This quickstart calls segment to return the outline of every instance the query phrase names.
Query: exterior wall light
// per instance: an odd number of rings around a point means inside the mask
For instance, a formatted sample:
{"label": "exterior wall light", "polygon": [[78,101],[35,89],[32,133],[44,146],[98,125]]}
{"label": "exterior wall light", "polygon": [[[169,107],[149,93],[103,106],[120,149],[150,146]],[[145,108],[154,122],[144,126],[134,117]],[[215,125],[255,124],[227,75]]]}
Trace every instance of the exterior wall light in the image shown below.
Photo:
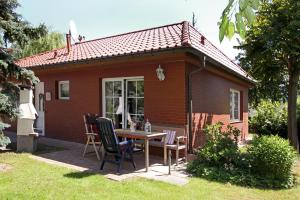
{"label": "exterior wall light", "polygon": [[157,69],[156,68],[157,78],[161,81],[165,80],[164,70],[162,69],[160,65],[159,65]]}

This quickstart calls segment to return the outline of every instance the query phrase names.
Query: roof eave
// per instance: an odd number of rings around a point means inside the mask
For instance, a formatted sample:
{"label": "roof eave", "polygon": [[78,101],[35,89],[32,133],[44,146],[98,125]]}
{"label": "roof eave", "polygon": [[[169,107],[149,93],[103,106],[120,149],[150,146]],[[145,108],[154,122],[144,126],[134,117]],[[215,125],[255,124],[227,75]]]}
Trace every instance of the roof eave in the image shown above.
{"label": "roof eave", "polygon": [[214,65],[215,65],[230,73],[243,80],[253,85],[254,85],[258,82],[250,76],[248,77],[246,77],[240,74],[226,66],[220,62],[212,58],[208,55],[204,53],[193,47],[190,47],[190,52],[198,56],[200,55],[201,56],[205,55],[206,56],[206,60]]}

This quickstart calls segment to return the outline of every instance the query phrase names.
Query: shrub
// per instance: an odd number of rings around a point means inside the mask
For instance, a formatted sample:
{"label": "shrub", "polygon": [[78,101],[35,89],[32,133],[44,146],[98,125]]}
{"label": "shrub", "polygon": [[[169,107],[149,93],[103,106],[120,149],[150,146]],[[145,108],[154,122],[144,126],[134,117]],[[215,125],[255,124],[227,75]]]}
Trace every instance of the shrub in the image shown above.
{"label": "shrub", "polygon": [[249,128],[250,132],[256,133],[259,135],[272,135],[272,134],[281,136],[282,137],[287,138],[287,108],[286,104],[283,104],[279,102],[272,102],[268,100],[262,100],[258,105],[256,108],[255,114],[249,118]]}
{"label": "shrub", "polygon": [[188,164],[187,171],[193,175],[211,180],[223,182],[228,182],[239,185],[255,187],[270,188],[288,188],[294,186],[294,177],[292,174],[292,169],[296,159],[296,151],[290,146],[288,141],[278,136],[263,136],[255,138],[250,145],[241,150],[238,148],[237,141],[239,130],[232,127],[228,126],[226,131],[222,131],[222,123],[217,123],[217,124],[207,126],[204,131],[207,137],[207,142],[202,149],[197,152],[197,158]]}
{"label": "shrub", "polygon": [[2,122],[0,122],[0,147],[5,147],[12,142],[10,141],[9,137],[5,136],[3,132],[4,129],[9,127],[11,125],[6,124]]}
{"label": "shrub", "polygon": [[[198,159],[203,161],[212,166],[218,166],[231,167],[238,155],[238,137],[241,132],[237,129],[230,126],[227,127],[227,131],[222,131],[223,123],[219,122],[213,125],[208,125],[204,130],[205,135],[206,133],[207,141],[204,147],[198,153]],[[234,140],[230,137],[234,135]]]}
{"label": "shrub", "polygon": [[293,166],[296,161],[297,155],[294,149],[289,144],[288,140],[283,139],[278,136],[263,136],[254,138],[251,145],[249,146],[247,151],[249,155],[251,167],[251,171],[255,174],[266,179],[272,180],[276,184],[281,184],[276,186],[281,187],[279,186],[288,187],[293,185],[293,181],[292,170]]}

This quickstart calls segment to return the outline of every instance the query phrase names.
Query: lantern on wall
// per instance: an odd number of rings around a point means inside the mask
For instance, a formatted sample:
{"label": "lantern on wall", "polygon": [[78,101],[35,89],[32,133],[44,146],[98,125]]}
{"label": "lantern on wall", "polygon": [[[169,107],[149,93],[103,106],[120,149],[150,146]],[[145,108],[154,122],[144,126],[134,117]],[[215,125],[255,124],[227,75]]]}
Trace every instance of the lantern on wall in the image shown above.
{"label": "lantern on wall", "polygon": [[161,81],[163,81],[165,78],[164,71],[161,67],[160,64],[156,70],[157,76],[157,78]]}

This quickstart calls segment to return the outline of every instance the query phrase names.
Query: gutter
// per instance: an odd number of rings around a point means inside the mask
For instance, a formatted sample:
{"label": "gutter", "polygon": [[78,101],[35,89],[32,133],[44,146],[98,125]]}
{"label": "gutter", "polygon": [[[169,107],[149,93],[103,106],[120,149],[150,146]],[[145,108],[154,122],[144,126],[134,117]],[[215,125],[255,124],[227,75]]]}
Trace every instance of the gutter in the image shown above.
{"label": "gutter", "polygon": [[193,128],[192,119],[193,109],[192,92],[192,76],[195,74],[201,72],[204,68],[205,70],[206,62],[206,57],[204,54],[203,59],[202,66],[199,68],[189,73],[188,78],[188,106],[189,110],[188,119],[188,139],[188,151],[189,153],[193,153],[193,147],[192,143],[193,133]]}

